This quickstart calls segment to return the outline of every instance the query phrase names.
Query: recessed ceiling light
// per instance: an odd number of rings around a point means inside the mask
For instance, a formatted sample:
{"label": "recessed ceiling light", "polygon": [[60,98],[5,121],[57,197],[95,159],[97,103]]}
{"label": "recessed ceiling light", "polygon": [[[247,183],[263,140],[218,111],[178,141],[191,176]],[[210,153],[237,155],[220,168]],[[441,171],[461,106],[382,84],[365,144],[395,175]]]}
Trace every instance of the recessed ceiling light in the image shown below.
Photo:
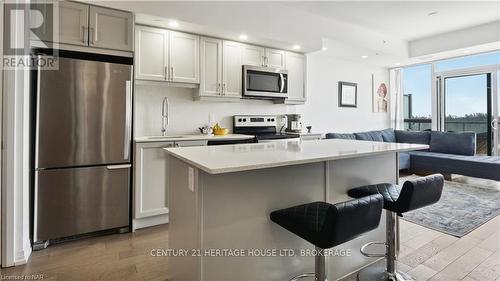
{"label": "recessed ceiling light", "polygon": [[247,40],[248,38],[249,37],[245,34],[241,34],[239,37],[240,40]]}
{"label": "recessed ceiling light", "polygon": [[292,47],[294,50],[298,50],[301,49],[301,46],[299,45],[295,45]]}
{"label": "recessed ceiling light", "polygon": [[400,63],[395,63],[396,66],[400,66]]}
{"label": "recessed ceiling light", "polygon": [[174,28],[179,26],[179,23],[177,21],[173,20],[171,20],[168,24],[169,26]]}
{"label": "recessed ceiling light", "polygon": [[322,50],[327,50],[327,47],[322,47]]}
{"label": "recessed ceiling light", "polygon": [[467,53],[466,54],[471,52],[469,51],[471,50],[464,50],[463,53]]}
{"label": "recessed ceiling light", "polygon": [[365,59],[369,57],[367,55],[363,55],[362,54],[361,58]]}
{"label": "recessed ceiling light", "polygon": [[429,16],[433,16],[439,13],[436,11],[432,11],[427,14]]}

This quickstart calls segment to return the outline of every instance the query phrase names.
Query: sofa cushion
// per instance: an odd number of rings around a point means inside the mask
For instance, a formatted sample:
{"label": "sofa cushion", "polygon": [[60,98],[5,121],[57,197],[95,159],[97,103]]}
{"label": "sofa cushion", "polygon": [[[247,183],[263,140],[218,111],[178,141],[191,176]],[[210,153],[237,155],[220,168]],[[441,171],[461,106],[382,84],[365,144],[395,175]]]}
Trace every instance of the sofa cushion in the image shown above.
{"label": "sofa cushion", "polygon": [[364,132],[354,133],[355,136],[357,140],[373,141],[382,142],[384,141],[383,136],[381,131],[367,131],[369,132]]}
{"label": "sofa cushion", "polygon": [[390,129],[381,130],[382,137],[384,141],[385,142],[390,142],[394,143],[396,142],[396,138],[394,130],[389,128]]}
{"label": "sofa cushion", "polygon": [[411,169],[417,171],[435,172],[442,173],[456,174],[500,181],[500,157],[482,156],[471,156],[451,154],[417,151],[413,151],[409,153],[410,155]]}
{"label": "sofa cushion", "polygon": [[327,138],[325,139],[356,139],[355,135],[354,134],[344,133],[327,133],[325,137]]}
{"label": "sofa cushion", "polygon": [[466,155],[470,156],[475,155],[476,147],[476,134],[473,132],[468,132],[458,133],[446,132],[432,131],[431,133],[430,146],[430,152],[444,153],[451,154]]}
{"label": "sofa cushion", "polygon": [[395,134],[396,140],[399,143],[421,144],[429,145],[430,139],[430,132],[428,131],[409,131],[395,130]]}

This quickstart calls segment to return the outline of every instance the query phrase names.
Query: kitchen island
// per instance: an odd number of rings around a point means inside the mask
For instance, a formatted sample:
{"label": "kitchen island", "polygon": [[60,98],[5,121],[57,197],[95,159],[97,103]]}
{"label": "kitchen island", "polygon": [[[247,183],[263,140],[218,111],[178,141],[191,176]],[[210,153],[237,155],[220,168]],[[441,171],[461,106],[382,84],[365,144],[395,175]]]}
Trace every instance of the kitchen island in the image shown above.
{"label": "kitchen island", "polygon": [[[396,183],[398,179],[398,152],[426,149],[427,145],[421,145],[344,140],[319,140],[301,142],[277,142],[206,147],[167,148],[170,171],[170,192],[169,196],[170,216],[168,253],[169,257],[169,280],[174,281],[226,281],[288,280],[293,276],[303,272],[314,272],[314,256],[306,250],[313,250],[314,246],[271,222],[268,214],[275,210],[313,201],[325,201],[333,203],[349,200],[346,192],[351,188],[362,185],[384,182]],[[360,255],[359,248],[368,241],[385,241],[385,215],[378,229],[337,247],[336,255],[327,258],[327,280],[336,280],[355,271],[376,260]]]}

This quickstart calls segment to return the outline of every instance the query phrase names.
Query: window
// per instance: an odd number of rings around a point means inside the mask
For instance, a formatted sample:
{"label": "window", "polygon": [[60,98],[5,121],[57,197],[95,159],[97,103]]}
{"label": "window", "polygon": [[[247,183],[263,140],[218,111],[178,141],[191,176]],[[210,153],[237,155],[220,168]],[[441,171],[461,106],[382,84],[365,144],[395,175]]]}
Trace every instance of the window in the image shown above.
{"label": "window", "polygon": [[424,65],[417,65],[404,68],[403,73],[403,91],[404,95],[403,99],[404,105],[404,115],[405,129],[418,131],[431,129],[432,121],[432,81],[431,74],[432,68],[430,64],[426,64]]}
{"label": "window", "polygon": [[500,52],[494,52],[492,53],[487,53],[462,57],[440,61],[435,63],[435,71],[439,72],[458,69],[474,67],[488,66],[497,64],[500,64]]}

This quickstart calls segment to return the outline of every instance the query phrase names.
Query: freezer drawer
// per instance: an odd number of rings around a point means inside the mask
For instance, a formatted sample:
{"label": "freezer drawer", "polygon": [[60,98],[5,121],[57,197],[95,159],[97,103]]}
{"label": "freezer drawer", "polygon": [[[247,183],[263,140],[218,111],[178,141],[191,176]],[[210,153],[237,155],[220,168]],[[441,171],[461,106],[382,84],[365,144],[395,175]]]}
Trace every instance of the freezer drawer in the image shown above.
{"label": "freezer drawer", "polygon": [[35,195],[34,243],[38,242],[97,231],[127,226],[129,222],[129,193],[130,165],[117,165],[113,166],[107,166],[45,170],[35,172]]}

